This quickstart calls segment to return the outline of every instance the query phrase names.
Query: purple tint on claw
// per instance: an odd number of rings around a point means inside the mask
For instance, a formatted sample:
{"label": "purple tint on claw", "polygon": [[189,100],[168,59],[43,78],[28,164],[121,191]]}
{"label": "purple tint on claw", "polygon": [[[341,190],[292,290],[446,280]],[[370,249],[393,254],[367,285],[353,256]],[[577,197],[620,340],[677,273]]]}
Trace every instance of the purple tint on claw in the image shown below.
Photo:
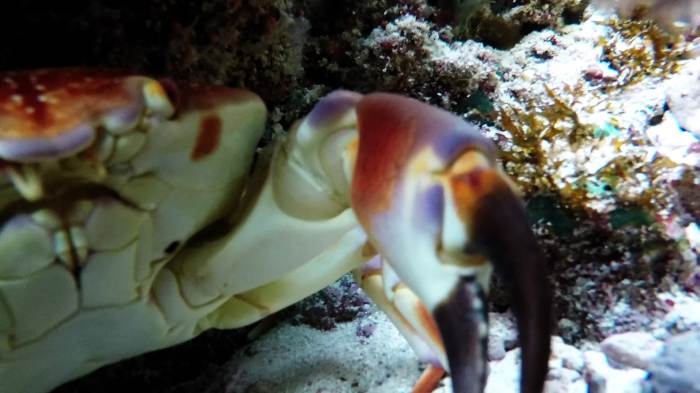
{"label": "purple tint on claw", "polygon": [[307,120],[312,128],[324,128],[325,125],[332,123],[345,114],[349,110],[355,107],[362,97],[362,95],[354,92],[342,90],[338,90],[329,94],[319,101],[314,108],[309,114]]}
{"label": "purple tint on claw", "polygon": [[476,149],[485,153],[491,161],[495,160],[497,152],[493,143],[485,136],[480,131],[476,126],[461,119],[458,120],[453,128],[441,130],[441,135],[433,143],[434,150],[437,155],[446,162],[450,162],[456,159],[460,153],[468,149]]}
{"label": "purple tint on claw", "polygon": [[103,122],[110,132],[115,133],[123,133],[129,131],[134,127],[135,127],[141,116],[143,109],[143,100],[139,100],[136,104],[126,107],[115,109],[108,112],[103,116]]}
{"label": "purple tint on claw", "polygon": [[442,363],[439,358],[435,353],[434,350],[430,349],[425,359],[421,359],[424,361],[428,363],[434,367],[443,369],[446,367]]}
{"label": "purple tint on claw", "polygon": [[95,137],[95,133],[92,125],[86,124],[82,124],[70,131],[65,132],[53,138],[17,139],[8,139],[0,140],[0,159],[19,162],[33,162],[48,159],[53,159],[70,155],[92,143]]}
{"label": "purple tint on claw", "polygon": [[464,151],[470,149],[477,149],[484,152],[491,161],[495,160],[496,150],[493,144],[475,125],[452,113],[445,110],[429,106],[425,103],[414,101],[409,101],[405,105],[411,107],[413,120],[415,129],[419,131],[419,146],[431,146],[435,154],[446,164],[451,163]]}
{"label": "purple tint on claw", "polygon": [[433,233],[437,232],[442,226],[444,203],[444,191],[441,185],[434,185],[418,194],[416,203],[417,205],[416,224],[424,228]]}
{"label": "purple tint on claw", "polygon": [[380,255],[373,256],[361,269],[362,274],[366,273],[380,270],[382,266],[382,260]]}

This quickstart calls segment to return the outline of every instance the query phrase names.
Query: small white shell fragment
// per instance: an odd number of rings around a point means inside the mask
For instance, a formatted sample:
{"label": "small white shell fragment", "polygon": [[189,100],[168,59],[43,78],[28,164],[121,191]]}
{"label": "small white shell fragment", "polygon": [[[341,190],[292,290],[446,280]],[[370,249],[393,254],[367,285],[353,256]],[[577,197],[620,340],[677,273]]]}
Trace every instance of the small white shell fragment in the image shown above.
{"label": "small white shell fragment", "polygon": [[9,220],[0,230],[0,278],[15,278],[29,276],[51,264],[55,260],[50,233],[25,215],[18,215]]}
{"label": "small white shell fragment", "polygon": [[18,345],[38,338],[65,319],[78,310],[78,292],[75,281],[71,273],[61,265],[55,264],[26,279],[13,281],[0,282],[0,289],[7,304],[15,317],[15,338]]}

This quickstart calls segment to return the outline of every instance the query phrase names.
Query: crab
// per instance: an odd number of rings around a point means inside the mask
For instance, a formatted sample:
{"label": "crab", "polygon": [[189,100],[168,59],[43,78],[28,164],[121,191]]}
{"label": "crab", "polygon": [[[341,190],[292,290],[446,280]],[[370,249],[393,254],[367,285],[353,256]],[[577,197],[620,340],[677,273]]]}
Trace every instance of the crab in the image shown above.
{"label": "crab", "polygon": [[445,372],[449,372],[455,393],[483,392],[487,373],[486,348],[488,325],[485,298],[492,269],[501,275],[510,290],[522,349],[521,392],[532,393],[542,391],[549,353],[551,296],[546,277],[544,257],[537,244],[516,189],[499,168],[494,146],[477,128],[453,114],[406,97],[384,93],[362,94],[338,90],[323,98],[307,116],[263,150],[256,148],[265,129],[266,109],[260,98],[246,90],[161,80],[117,71],[85,69],[47,69],[0,74],[0,392],[42,393],[107,364],[186,341],[209,329],[231,329],[251,324],[314,293],[350,271],[375,304],[385,313],[428,367],[416,384],[413,392],[430,392]]}

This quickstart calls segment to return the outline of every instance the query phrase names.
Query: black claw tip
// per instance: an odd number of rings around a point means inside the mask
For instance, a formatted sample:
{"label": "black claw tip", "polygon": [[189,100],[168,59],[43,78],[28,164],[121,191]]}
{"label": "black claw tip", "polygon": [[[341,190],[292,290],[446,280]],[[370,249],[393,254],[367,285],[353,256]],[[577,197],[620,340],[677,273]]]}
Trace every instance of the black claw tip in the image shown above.
{"label": "black claw tip", "polygon": [[434,309],[434,316],[442,337],[448,359],[454,393],[481,393],[486,385],[487,366],[488,315],[483,291],[473,277],[462,278],[447,300]]}

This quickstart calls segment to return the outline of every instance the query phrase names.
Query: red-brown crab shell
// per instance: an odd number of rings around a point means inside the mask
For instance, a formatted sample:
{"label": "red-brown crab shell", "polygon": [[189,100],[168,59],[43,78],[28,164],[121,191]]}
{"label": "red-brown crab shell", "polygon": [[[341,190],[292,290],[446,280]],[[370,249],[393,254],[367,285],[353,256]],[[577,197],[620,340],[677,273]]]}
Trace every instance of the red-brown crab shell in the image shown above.
{"label": "red-brown crab shell", "polygon": [[[43,69],[30,71],[8,72],[0,75],[0,159],[9,161],[30,162],[57,158],[73,154],[91,144],[96,136],[95,125],[101,123],[116,128],[134,124],[141,116],[144,106],[143,86],[147,78],[129,75],[119,71],[76,69]],[[156,95],[165,95],[164,91],[155,91]],[[170,115],[166,107],[164,116]]]}
{"label": "red-brown crab shell", "polygon": [[[0,73],[0,160],[28,163],[56,159],[72,155],[90,146],[99,135],[99,127],[108,129],[112,133],[118,134],[136,127],[146,113],[150,119],[171,117],[176,112],[211,109],[224,102],[259,100],[253,93],[240,89],[172,82],[168,80],[157,81],[144,76],[133,75],[122,71],[78,68],[74,69],[46,69]],[[207,149],[215,141],[199,140],[195,149]]]}

